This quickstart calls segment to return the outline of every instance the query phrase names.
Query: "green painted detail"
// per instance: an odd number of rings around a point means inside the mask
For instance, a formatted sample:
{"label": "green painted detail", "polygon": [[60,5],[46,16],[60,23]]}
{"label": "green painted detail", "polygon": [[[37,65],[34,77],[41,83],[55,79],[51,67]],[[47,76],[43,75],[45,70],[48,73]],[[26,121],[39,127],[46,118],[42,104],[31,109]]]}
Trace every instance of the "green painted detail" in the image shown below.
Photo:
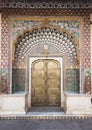
{"label": "green painted detail", "polygon": [[67,91],[74,92],[79,92],[79,69],[66,69],[66,87]]}
{"label": "green painted detail", "polygon": [[24,69],[13,69],[12,72],[12,86],[13,92],[21,91],[25,91],[25,74],[26,70]]}

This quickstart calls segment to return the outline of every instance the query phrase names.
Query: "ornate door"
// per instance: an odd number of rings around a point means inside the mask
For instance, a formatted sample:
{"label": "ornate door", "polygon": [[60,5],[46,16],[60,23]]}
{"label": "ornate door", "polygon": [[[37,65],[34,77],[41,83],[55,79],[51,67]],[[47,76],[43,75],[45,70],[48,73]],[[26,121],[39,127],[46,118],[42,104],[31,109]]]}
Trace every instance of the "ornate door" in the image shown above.
{"label": "ornate door", "polygon": [[32,100],[32,105],[44,105],[48,106],[53,105],[60,105],[60,66],[59,62],[55,60],[44,59],[42,60],[37,60],[32,63],[32,98],[31,96]]}

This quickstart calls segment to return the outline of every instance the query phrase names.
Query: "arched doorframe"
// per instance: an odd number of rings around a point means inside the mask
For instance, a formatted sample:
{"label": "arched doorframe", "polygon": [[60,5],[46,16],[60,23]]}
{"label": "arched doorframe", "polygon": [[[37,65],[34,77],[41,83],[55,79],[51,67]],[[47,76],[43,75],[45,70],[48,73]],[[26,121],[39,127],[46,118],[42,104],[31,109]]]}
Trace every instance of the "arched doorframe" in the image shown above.
{"label": "arched doorframe", "polygon": [[31,75],[32,71],[31,73],[32,62],[36,60],[43,59],[52,59],[57,61],[61,64],[60,65],[61,70],[60,68],[61,73],[60,71],[61,75],[60,86],[61,93],[60,98],[61,96],[60,100],[61,98],[61,107],[65,106],[64,105],[64,97],[63,90],[64,92],[63,85],[64,87],[63,76],[64,78],[63,74],[64,76],[63,69],[64,71],[63,64],[63,57],[53,57],[55,56],[51,57],[52,56],[48,57],[43,57],[45,56],[41,57],[29,57],[29,88],[28,101],[28,106],[31,107],[31,97],[32,99],[31,94],[31,88],[32,88],[31,84],[32,78],[31,80]]}

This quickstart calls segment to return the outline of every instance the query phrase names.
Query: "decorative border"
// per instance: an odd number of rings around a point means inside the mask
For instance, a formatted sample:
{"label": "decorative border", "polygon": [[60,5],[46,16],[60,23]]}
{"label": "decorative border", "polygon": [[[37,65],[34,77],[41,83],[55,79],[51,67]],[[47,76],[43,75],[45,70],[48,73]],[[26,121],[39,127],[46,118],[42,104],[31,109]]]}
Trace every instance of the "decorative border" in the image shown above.
{"label": "decorative border", "polygon": [[[90,25],[90,31],[91,35],[90,33],[91,37],[90,36],[91,43],[90,41],[91,47],[91,93],[92,91],[92,23]],[[92,14],[90,14],[90,22],[92,22],[92,18]]]}
{"label": "decorative border", "polygon": [[[0,11],[2,15],[2,20],[1,39],[1,44],[2,46],[1,51],[2,57],[1,62],[1,66],[2,68],[6,68],[6,70],[8,70],[7,80],[7,84],[10,89],[11,76],[9,76],[13,73],[11,72],[12,66],[10,60],[11,62],[11,56],[9,51],[10,49],[10,37],[9,17],[14,17],[15,15],[15,18],[22,16],[25,17],[32,17],[37,16],[41,17],[45,16],[60,17],[62,16],[67,17],[74,17],[72,16],[83,18],[83,31],[81,35],[82,35],[82,46],[81,55],[82,53],[81,62],[81,67],[82,67],[80,71],[81,73],[81,80],[82,88],[81,92],[83,92],[84,86],[84,69],[86,68],[90,68],[90,61],[91,63],[90,56],[90,29],[89,31],[90,23],[90,10],[88,9],[82,9],[78,10],[77,8],[73,10],[71,9],[41,9],[24,9],[18,8],[15,9],[1,8]],[[2,47],[5,46],[5,49]],[[85,46],[88,45],[88,47]],[[3,59],[7,58],[6,59],[6,60]],[[5,53],[6,55],[3,54]],[[88,59],[87,61],[85,60]],[[89,59],[88,57],[89,55]],[[87,2],[88,4],[88,1]]]}
{"label": "decorative border", "polygon": [[[80,37],[78,42],[81,44],[78,45],[79,49],[79,53],[80,51],[79,56],[79,62],[81,57],[82,44],[82,40],[83,26],[83,19],[84,18],[75,16],[69,17],[70,16],[65,17],[67,16],[60,17],[56,17],[58,16],[54,17],[50,16],[45,17],[41,17],[35,16],[37,17],[33,16],[35,17],[16,17],[12,16],[14,17],[10,17],[10,33],[11,31],[10,36],[10,40],[12,53],[11,56],[11,62],[12,60],[12,55],[14,50],[13,46],[12,33],[12,25],[14,20],[20,20],[18,21],[27,20],[34,20],[32,21],[38,20],[43,21],[43,26],[51,26],[48,24],[46,25],[45,21],[55,21],[53,20],[58,21],[58,20],[65,21],[63,20],[74,21],[76,20],[80,21],[80,30],[79,34],[80,32]],[[18,37],[24,33],[25,32],[30,30],[25,30],[23,33],[18,35],[14,42],[15,44],[16,42]],[[59,31],[64,29],[60,29],[56,26],[55,29],[56,27],[58,31],[59,30]],[[72,33],[73,36],[76,40],[77,42],[76,35],[75,37]],[[33,28],[32,30],[33,30],[37,28]],[[42,27],[42,26],[38,28],[37,29],[38,29]],[[64,30],[65,31],[67,32],[68,31]]]}
{"label": "decorative border", "polygon": [[0,14],[0,68],[1,66],[1,12]]}
{"label": "decorative border", "polygon": [[[12,36],[12,25],[14,20],[21,20],[19,21],[26,20],[35,20],[33,21],[37,20],[46,21],[46,20],[49,21],[53,20],[52,21],[56,20],[54,21],[62,20],[60,21],[66,20],[75,21],[76,20],[80,21],[80,33],[79,31],[80,35],[80,38],[78,42],[79,42],[79,47],[78,45],[79,49],[79,53],[80,51],[79,56],[79,61],[82,62],[81,59],[82,52],[81,54],[82,48],[82,39],[83,25],[83,18],[81,17],[76,16],[68,17],[70,16],[65,17],[67,16],[59,17],[48,16],[46,17],[36,17],[38,16],[34,17],[16,17],[12,16],[14,17],[10,17],[10,21],[11,33],[10,37],[11,41],[11,52],[12,50],[11,55],[11,64],[12,62],[12,58],[13,60],[12,55],[14,50]],[[80,81],[80,91],[81,93],[81,86],[82,86]],[[14,43],[14,45],[17,40],[18,36],[19,37],[18,35]],[[80,71],[80,79],[81,81],[81,69]],[[45,25],[45,21],[43,26],[46,26],[50,24]],[[64,83],[64,87],[66,90],[65,85],[65,81]],[[80,63],[79,62],[80,65],[80,69],[82,67]],[[65,74],[65,69],[64,71],[64,76]],[[64,77],[64,82],[65,80],[65,75]],[[75,38],[75,39],[77,38],[73,35]],[[34,29],[35,28],[31,29],[34,30]],[[39,28],[41,28],[40,26]],[[57,26],[56,28],[58,28]],[[22,35],[21,33],[20,35]],[[12,75],[11,76],[12,78]]]}
{"label": "decorative border", "polygon": [[37,9],[41,8],[44,9],[48,8],[49,9],[53,8],[56,9],[58,8],[63,9],[72,9],[70,8],[74,9],[78,8],[76,9],[91,9],[92,7],[92,2],[90,1],[82,2],[84,1],[80,0],[76,2],[76,0],[72,1],[72,0],[65,2],[64,0],[62,1],[53,1],[49,0],[51,1],[47,0],[44,0],[44,2],[40,0],[38,1],[36,0],[35,2],[32,0],[33,1],[25,0],[27,1],[21,0],[16,2],[15,0],[12,1],[10,0],[6,1],[3,2],[2,0],[0,3],[0,8],[26,8],[35,9],[33,8]]}
{"label": "decorative border", "polygon": [[83,119],[81,120],[86,119],[92,119],[92,115],[77,115],[79,116],[75,115],[65,115],[57,116],[59,115],[51,116],[46,115],[48,116],[41,116],[37,115],[37,116],[32,115],[34,116],[26,115],[25,116],[23,115],[21,116],[2,116],[1,115],[0,120],[22,120],[26,119],[27,120],[36,119],[40,120],[45,119],[56,119],[54,120],[61,119],[69,119],[67,120],[73,119],[77,119],[75,120]]}

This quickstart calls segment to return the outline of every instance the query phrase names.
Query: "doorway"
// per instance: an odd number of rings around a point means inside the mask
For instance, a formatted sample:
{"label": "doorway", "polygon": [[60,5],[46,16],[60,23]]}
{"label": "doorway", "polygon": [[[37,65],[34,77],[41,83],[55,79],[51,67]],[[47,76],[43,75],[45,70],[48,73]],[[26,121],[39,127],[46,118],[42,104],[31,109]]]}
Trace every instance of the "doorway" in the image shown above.
{"label": "doorway", "polygon": [[61,78],[60,78],[61,76],[60,63],[57,61],[53,59],[39,59],[32,62],[31,73],[32,73],[31,78],[31,87],[32,85],[31,92],[31,105],[34,106],[60,106],[61,96],[60,97],[61,93],[60,86],[61,80],[60,82]]}

